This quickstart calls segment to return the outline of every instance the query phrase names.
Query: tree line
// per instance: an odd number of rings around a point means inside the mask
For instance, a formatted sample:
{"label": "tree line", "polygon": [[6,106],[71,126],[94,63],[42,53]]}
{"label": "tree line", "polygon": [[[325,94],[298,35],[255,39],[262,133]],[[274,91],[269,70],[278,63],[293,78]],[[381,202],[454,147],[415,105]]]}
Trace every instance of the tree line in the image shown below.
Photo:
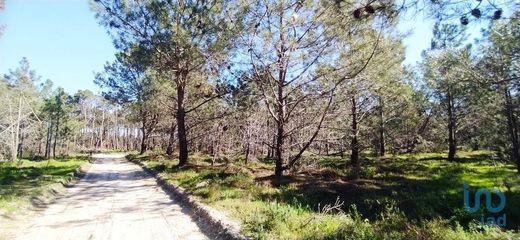
{"label": "tree line", "polygon": [[[514,13],[509,20],[498,21],[496,10],[486,36],[478,46],[464,45],[465,39],[463,25],[438,22],[434,30],[433,48],[425,53],[424,61],[417,68],[403,68],[404,55],[396,25],[399,11],[392,2],[357,3],[314,1],[156,1],[133,2],[95,0],[94,9],[101,24],[106,26],[120,52],[117,61],[107,66],[105,73],[98,74],[97,81],[105,90],[104,94],[108,99],[136,107],[140,115],[143,135],[141,153],[147,150],[146,138],[154,131],[163,132],[168,141],[166,152],[171,155],[175,140],[180,166],[188,164],[188,150],[214,155],[244,155],[247,162],[251,153],[275,159],[275,175],[279,176],[296,165],[306,153],[339,154],[350,153],[350,163],[359,168],[361,151],[368,150],[383,156],[388,152],[440,151],[448,144],[448,159],[454,161],[458,147],[495,149],[510,155],[512,160],[518,162],[518,112],[515,108],[518,64],[516,32],[518,13]],[[470,12],[477,20],[483,13],[476,7]]]}
{"label": "tree line", "polygon": [[55,88],[50,80],[43,81],[30,66],[28,60],[24,58],[20,62],[20,66],[6,74],[0,80],[0,97],[2,101],[0,120],[0,159],[15,160],[19,158],[54,158],[67,155],[74,152],[88,152],[99,149],[131,150],[139,147],[140,134],[135,123],[130,122],[131,117],[126,110],[115,105],[87,90],[81,90],[72,95],[65,92],[63,88]]}
{"label": "tree line", "polygon": [[92,8],[101,25],[106,27],[118,51],[115,61],[106,64],[104,71],[97,74],[95,80],[103,91],[101,98],[85,90],[69,96],[62,89],[52,90],[49,82],[37,87],[35,76],[24,65],[4,77],[2,95],[9,101],[2,116],[3,155],[12,158],[24,156],[24,149],[31,149],[29,154],[47,157],[73,150],[111,148],[123,150],[159,151],[179,159],[179,168],[188,164],[190,154],[200,153],[210,155],[214,162],[223,160],[247,162],[262,158],[273,159],[276,177],[302,165],[310,164],[310,155],[335,155],[346,156],[345,164],[361,168],[364,154],[384,155],[415,152],[448,151],[448,160],[455,161],[458,149],[489,149],[495,152],[497,158],[516,163],[520,173],[520,158],[518,132],[520,22],[518,8],[507,18],[496,17],[499,8],[472,14],[472,22],[491,12],[493,16],[478,42],[469,45],[465,30],[466,21],[436,21],[431,49],[424,51],[422,62],[414,66],[404,66],[403,37],[395,27],[407,7],[392,1],[355,2],[335,1],[165,1],[125,1],[97,0],[92,2]]}

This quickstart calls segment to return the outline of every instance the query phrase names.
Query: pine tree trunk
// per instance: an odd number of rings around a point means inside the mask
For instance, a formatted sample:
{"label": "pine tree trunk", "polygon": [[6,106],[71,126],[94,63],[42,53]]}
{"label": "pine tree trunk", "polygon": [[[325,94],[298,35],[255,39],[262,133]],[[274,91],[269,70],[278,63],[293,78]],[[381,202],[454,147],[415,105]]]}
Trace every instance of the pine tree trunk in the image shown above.
{"label": "pine tree trunk", "polygon": [[[23,158],[23,152],[24,136],[23,131],[20,131],[20,141],[18,147],[18,158]],[[23,124],[22,127],[23,129]]]}
{"label": "pine tree trunk", "polygon": [[453,101],[451,93],[449,89],[448,88],[447,101],[448,123],[448,161],[453,161],[455,158],[457,145],[456,147],[456,120],[454,111],[453,106]]}
{"label": "pine tree trunk", "polygon": [[178,132],[178,136],[179,158],[179,166],[183,166],[187,164],[188,162],[188,148],[186,132],[185,123],[185,114],[184,109],[179,109],[177,112],[177,117],[176,115],[178,128],[177,127]]}
{"label": "pine tree trunk", "polygon": [[246,145],[245,158],[245,164],[247,165],[249,160],[250,150],[250,142],[248,141]]}
{"label": "pine tree trunk", "polygon": [[184,107],[184,96],[185,92],[184,85],[184,80],[179,79],[177,86],[177,110],[176,115],[177,125],[178,137],[179,157],[179,161],[178,166],[180,167],[185,166],[188,162],[188,146],[186,129],[185,122],[185,117],[186,113]]}
{"label": "pine tree trunk", "polygon": [[518,136],[518,130],[516,118],[514,114],[514,108],[509,90],[508,91],[507,86],[504,90],[505,104],[505,111],[507,119],[508,130],[512,147],[511,150],[511,156],[512,160],[516,162],[517,168],[518,173],[520,173],[520,146]]}
{"label": "pine tree trunk", "polygon": [[[266,141],[270,143],[268,144],[266,144],[266,155],[268,159],[272,159],[273,157],[273,148],[274,142],[271,137],[271,131],[268,131],[267,134],[267,139]],[[266,128],[269,129],[271,128],[270,122],[270,118],[271,117],[267,116]]]}
{"label": "pine tree trunk", "polygon": [[173,149],[175,137],[176,126],[177,126],[174,120],[172,120],[171,126],[170,133],[168,141],[167,149],[166,150],[166,154],[170,156],[173,154]]}
{"label": "pine tree trunk", "polygon": [[[284,145],[284,136],[283,138],[284,130],[283,121],[284,120],[280,119],[277,123],[277,134],[276,138],[275,155],[275,162],[276,160],[275,167],[275,176],[280,178],[283,174],[283,165],[284,159],[283,161],[284,153],[283,149]],[[282,116],[282,114],[278,114],[278,117]],[[284,110],[280,110],[278,111],[282,111]]]}
{"label": "pine tree trunk", "polygon": [[38,141],[38,155],[41,156],[42,144],[42,140],[44,139],[40,138]]}
{"label": "pine tree trunk", "polygon": [[50,156],[50,147],[52,135],[52,131],[53,127],[52,121],[51,119],[51,123],[50,123],[48,128],[47,129],[47,134],[45,148],[45,159],[48,159]]}
{"label": "pine tree trunk", "polygon": [[276,137],[275,154],[275,176],[280,178],[283,174],[284,152],[284,137],[285,131],[284,133],[285,128],[284,124],[285,108],[283,98],[283,91],[285,74],[283,70],[280,70],[279,73],[278,85],[277,100],[277,116],[278,120],[276,121],[277,129]]}
{"label": "pine tree trunk", "polygon": [[131,147],[131,137],[132,137],[130,133],[130,127],[128,126],[126,126],[126,135],[125,133],[126,137],[125,136],[124,141],[126,148],[127,151],[130,151]]}
{"label": "pine tree trunk", "polygon": [[140,151],[140,155],[144,154],[146,152],[147,148],[147,136],[146,129],[144,125],[146,123],[143,123],[143,127],[141,129],[142,134],[141,137]]}
{"label": "pine tree trunk", "polygon": [[[19,97],[18,108],[17,118],[16,121],[16,125],[12,127],[11,132],[12,138],[12,142],[10,147],[11,153],[11,159],[13,160],[17,160],[19,143],[20,124],[21,120],[22,103],[22,99],[23,98]],[[10,112],[12,112],[11,107],[11,105],[9,105],[10,109]]]}
{"label": "pine tree trunk", "polygon": [[58,137],[60,117],[58,112],[58,117],[57,115],[55,130],[54,137],[53,150],[52,148],[53,154],[53,158],[56,158],[56,153],[55,155],[57,143]]}
{"label": "pine tree trunk", "polygon": [[246,166],[249,161],[250,150],[251,140],[251,130],[249,124],[246,129],[246,138],[245,155],[245,162]]}
{"label": "pine tree trunk", "polygon": [[357,103],[355,95],[352,95],[351,100],[352,121],[351,130],[352,137],[350,147],[351,145],[351,163],[354,167],[356,170],[359,166],[359,151],[358,132],[357,111]]}
{"label": "pine tree trunk", "polygon": [[[285,119],[285,111],[284,90],[286,73],[285,62],[285,58],[284,54],[286,50],[285,47],[285,38],[283,28],[279,32],[280,42],[280,46],[278,55],[278,59],[279,69],[278,73],[276,105],[277,119],[276,123],[277,127],[276,139],[275,152],[275,176],[279,178],[283,175],[284,153],[284,149]],[[283,26],[283,13],[279,17],[279,26]]]}
{"label": "pine tree trunk", "polygon": [[117,112],[116,110],[114,114],[115,116],[114,132],[113,135],[114,143],[112,147],[112,148],[119,149],[119,141],[118,137],[120,132],[119,130],[118,119]]}
{"label": "pine tree trunk", "polygon": [[91,134],[90,135],[90,148],[91,150],[94,149],[95,145],[94,147],[95,142],[94,144],[95,130],[95,115],[94,115],[90,129]]}
{"label": "pine tree trunk", "polygon": [[385,154],[385,129],[384,110],[384,104],[382,98],[380,103],[379,110],[379,152],[381,157],[383,157]]}
{"label": "pine tree trunk", "polygon": [[220,132],[217,132],[217,139],[214,141],[213,153],[211,165],[213,166],[218,158],[219,157],[220,145]]}
{"label": "pine tree trunk", "polygon": [[100,129],[100,133],[99,148],[105,149],[104,148],[105,126],[105,110],[103,110],[102,113],[102,119]]}

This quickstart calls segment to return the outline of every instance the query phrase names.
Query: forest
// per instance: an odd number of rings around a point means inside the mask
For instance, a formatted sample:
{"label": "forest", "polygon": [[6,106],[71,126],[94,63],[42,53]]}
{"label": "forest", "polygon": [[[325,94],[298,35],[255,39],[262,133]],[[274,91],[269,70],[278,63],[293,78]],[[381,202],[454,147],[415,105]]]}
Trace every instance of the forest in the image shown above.
{"label": "forest", "polygon": [[[101,91],[87,90],[69,93],[38,74],[30,65],[30,59],[22,59],[18,67],[0,76],[0,161],[61,159],[77,153],[128,152],[134,161],[140,161],[168,176],[172,181],[217,209],[226,209],[242,224],[245,234],[254,239],[450,239],[513,239],[520,226],[520,108],[520,5],[514,1],[398,1],[388,0],[366,1],[283,0],[261,1],[239,0],[179,0],[133,1],[93,0],[90,4],[98,22],[110,35],[118,53],[93,80]],[[507,226],[482,226],[477,223],[486,212],[470,213],[464,211],[462,188],[465,182],[474,187],[498,188],[506,194]],[[421,62],[404,65],[406,35],[398,30],[397,23],[419,12],[434,23],[431,47],[423,52]],[[481,29],[476,38],[468,29],[476,26]]]}

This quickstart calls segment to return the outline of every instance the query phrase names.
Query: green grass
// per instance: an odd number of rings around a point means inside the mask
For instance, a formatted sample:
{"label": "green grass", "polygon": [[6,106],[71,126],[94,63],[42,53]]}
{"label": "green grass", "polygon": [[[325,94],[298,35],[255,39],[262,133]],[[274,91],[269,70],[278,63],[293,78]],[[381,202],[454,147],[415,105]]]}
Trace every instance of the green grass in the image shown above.
{"label": "green grass", "polygon": [[[272,164],[264,159],[246,166],[241,163],[210,165],[207,156],[191,156],[192,165],[182,169],[175,169],[176,160],[169,160],[163,157],[140,157],[148,166],[157,170],[171,182],[182,187],[208,205],[228,213],[240,222],[245,233],[255,239],[497,239],[520,238],[518,232],[520,221],[520,178],[514,166],[490,160],[490,151],[460,152],[456,161],[448,162],[444,153],[408,154],[380,158],[365,156],[359,179],[352,179],[353,171],[347,165],[348,160],[337,157],[308,156],[302,161],[316,163],[318,169],[307,169],[302,165],[297,172],[278,180],[268,175],[273,173]],[[481,212],[470,214],[463,209],[462,187],[464,182],[469,183],[472,189],[497,187],[506,194],[507,202],[505,210],[508,230],[491,227],[482,228],[478,222]]]}
{"label": "green grass", "polygon": [[60,185],[71,179],[76,169],[88,161],[86,157],[75,157],[64,159],[36,161],[26,160],[21,160],[14,162],[4,162],[0,163],[0,210],[11,213],[29,206],[33,197],[37,197],[44,194],[58,184]]}

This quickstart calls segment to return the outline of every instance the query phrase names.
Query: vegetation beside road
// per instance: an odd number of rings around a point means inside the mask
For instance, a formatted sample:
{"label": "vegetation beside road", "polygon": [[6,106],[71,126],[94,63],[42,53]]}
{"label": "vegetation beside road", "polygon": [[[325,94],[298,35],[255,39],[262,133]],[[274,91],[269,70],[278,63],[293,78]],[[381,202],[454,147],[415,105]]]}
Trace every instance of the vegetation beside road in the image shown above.
{"label": "vegetation beside road", "polygon": [[46,195],[51,194],[73,178],[75,171],[83,165],[88,163],[88,157],[84,156],[77,156],[68,158],[43,160],[39,161],[26,159],[7,162],[0,162],[0,210],[10,214],[17,212],[30,206],[32,200],[36,198],[48,198]]}
{"label": "vegetation beside road", "polygon": [[[206,204],[225,212],[240,222],[245,234],[256,239],[506,239],[520,236],[517,231],[520,223],[520,206],[512,204],[520,200],[520,181],[514,165],[491,161],[489,151],[461,152],[456,160],[451,162],[445,160],[446,153],[405,154],[378,158],[364,156],[365,167],[360,171],[360,179],[353,178],[352,169],[343,165],[340,157],[306,156],[305,160],[317,163],[311,168],[302,168],[283,178],[272,177],[273,165],[267,159],[244,164],[239,161],[228,163],[221,161],[211,166],[211,157],[196,155],[191,158],[192,164],[182,168],[176,168],[177,160],[154,154],[140,155],[130,155],[132,159],[140,161],[159,172],[171,182],[183,188]],[[471,215],[463,209],[462,187],[465,181],[474,189],[497,187],[506,194],[508,204],[504,210],[507,216],[507,231],[496,227],[481,227],[479,222],[481,211]]]}

